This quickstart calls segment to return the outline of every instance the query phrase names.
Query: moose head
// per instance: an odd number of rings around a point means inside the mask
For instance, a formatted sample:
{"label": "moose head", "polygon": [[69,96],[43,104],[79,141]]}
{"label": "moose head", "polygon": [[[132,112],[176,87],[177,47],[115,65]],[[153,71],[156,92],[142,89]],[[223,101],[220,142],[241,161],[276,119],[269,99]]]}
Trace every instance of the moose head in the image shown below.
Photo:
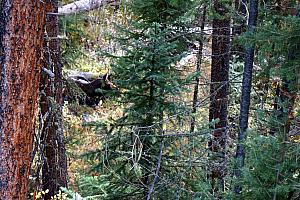
{"label": "moose head", "polygon": [[116,87],[110,80],[111,75],[108,73],[98,76],[94,76],[94,74],[85,72],[81,72],[74,75],[70,75],[68,78],[68,81],[72,81],[75,82],[78,87],[85,93],[85,97],[83,101],[79,101],[80,104],[85,104],[92,107],[97,106],[102,99],[103,102],[106,98],[106,94],[110,91],[116,90]]}

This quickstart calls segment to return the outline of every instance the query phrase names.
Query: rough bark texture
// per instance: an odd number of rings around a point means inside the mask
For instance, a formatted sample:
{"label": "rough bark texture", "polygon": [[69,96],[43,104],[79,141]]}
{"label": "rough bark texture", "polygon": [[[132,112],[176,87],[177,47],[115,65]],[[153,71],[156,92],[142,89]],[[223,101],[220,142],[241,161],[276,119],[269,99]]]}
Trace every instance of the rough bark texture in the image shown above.
{"label": "rough bark texture", "polygon": [[[60,60],[60,42],[57,36],[59,31],[58,22],[58,15],[47,15],[46,20],[46,34],[44,46],[45,55],[44,59],[46,68],[54,73],[54,77],[51,77],[47,74],[43,74],[41,78],[41,98],[40,103],[41,111],[44,121],[42,128],[41,139],[42,145],[44,146],[43,155],[45,155],[42,172],[42,182],[44,190],[48,189],[50,192],[45,195],[45,199],[49,199],[53,196],[58,193],[60,187],[67,187],[67,160],[65,152],[62,109],[63,104],[62,87],[63,89],[62,80],[62,68]],[[57,12],[58,6],[58,0],[53,0],[47,4],[47,12]]]}
{"label": "rough bark texture", "polygon": [[43,1],[29,0],[1,0],[0,3],[0,95],[0,189],[0,200],[14,200],[18,199],[22,200],[26,199],[28,188],[28,180],[35,122],[39,86],[40,71],[42,64],[41,60],[42,54],[45,18],[45,7]]}
{"label": "rough bark texture", "polygon": [[73,3],[68,4],[63,6],[58,9],[58,13],[61,14],[67,15],[72,14],[94,10],[106,5],[119,5],[121,1],[119,0],[80,0]]}
{"label": "rough bark texture", "polygon": [[[214,0],[214,8],[218,16],[213,21],[212,46],[212,57],[211,80],[210,97],[209,120],[211,121],[215,120],[219,120],[214,127],[215,129],[227,127],[228,101],[228,92],[229,70],[229,59],[230,57],[229,53],[230,47],[230,20],[226,6],[230,5],[230,3],[222,1]],[[213,187],[213,191],[224,190],[225,162],[225,155],[226,131],[219,130],[221,131],[214,131],[211,141],[209,142],[209,146],[210,150],[214,152],[214,159],[211,168],[211,175]]]}
{"label": "rough bark texture", "polygon": [[[250,98],[252,83],[252,76],[254,56],[254,45],[246,48],[245,53],[245,62],[243,75],[242,90],[241,102],[240,107],[240,111],[239,128],[240,128],[238,136],[239,143],[237,145],[236,155],[237,163],[237,169],[235,174],[239,179],[241,176],[241,168],[244,166],[245,152],[243,143],[245,139],[246,135],[246,131],[248,127],[249,112],[250,102]],[[258,0],[250,0],[250,7],[248,23],[248,32],[254,32],[255,27],[257,23],[258,11]],[[234,189],[236,193],[240,193],[242,187],[238,186]]]}

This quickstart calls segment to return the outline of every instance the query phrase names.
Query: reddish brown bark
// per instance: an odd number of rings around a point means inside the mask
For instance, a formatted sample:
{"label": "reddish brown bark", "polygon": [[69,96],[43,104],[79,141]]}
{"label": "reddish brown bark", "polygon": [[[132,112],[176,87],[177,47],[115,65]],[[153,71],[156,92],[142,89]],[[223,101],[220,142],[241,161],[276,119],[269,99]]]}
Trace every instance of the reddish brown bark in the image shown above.
{"label": "reddish brown bark", "polygon": [[[46,18],[46,26],[45,49],[44,47],[45,55],[45,66],[48,70],[53,72],[54,77],[52,77],[47,74],[43,74],[41,80],[41,98],[40,103],[42,116],[45,121],[42,127],[41,140],[44,147],[43,151],[44,159],[42,174],[42,178],[43,190],[50,190],[45,196],[44,199],[51,199],[51,197],[58,193],[60,187],[67,187],[67,161],[65,151],[63,126],[62,105],[63,107],[62,86],[62,70],[60,54],[60,42],[58,38],[59,29],[58,24],[58,16],[54,15],[48,14]],[[51,0],[47,5],[47,13],[56,13],[58,8],[58,0]]]}
{"label": "reddish brown bark", "polygon": [[42,53],[45,19],[45,7],[43,1],[29,0],[2,0],[0,3],[0,95],[0,189],[0,199],[7,200],[18,199],[22,200],[26,199],[28,188],[28,180],[30,165],[30,159],[35,123],[35,117],[36,113],[39,84],[40,71],[42,64],[41,59]]}
{"label": "reddish brown bark", "polygon": [[214,0],[214,8],[218,16],[213,21],[212,46],[212,57],[211,80],[212,84],[210,90],[211,98],[210,96],[209,121],[218,120],[218,122],[214,124],[214,129],[218,129],[218,131],[214,131],[211,141],[209,143],[209,149],[213,152],[214,156],[213,162],[211,168],[212,187],[214,192],[224,189],[225,163],[225,155],[226,131],[221,129],[227,127],[228,103],[228,92],[229,70],[229,62],[230,54],[229,56],[230,44],[230,18],[228,15],[228,10],[226,7],[230,5],[230,2]]}

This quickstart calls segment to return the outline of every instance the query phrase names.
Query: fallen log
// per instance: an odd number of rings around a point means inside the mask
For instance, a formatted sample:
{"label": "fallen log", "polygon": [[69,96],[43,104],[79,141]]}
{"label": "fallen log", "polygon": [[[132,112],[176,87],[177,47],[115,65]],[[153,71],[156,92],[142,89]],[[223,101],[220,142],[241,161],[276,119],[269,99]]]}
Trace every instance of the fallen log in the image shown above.
{"label": "fallen log", "polygon": [[78,13],[91,11],[102,7],[107,5],[111,5],[115,6],[120,5],[121,0],[80,0],[63,6],[58,8],[58,14],[63,15],[67,15],[74,14]]}

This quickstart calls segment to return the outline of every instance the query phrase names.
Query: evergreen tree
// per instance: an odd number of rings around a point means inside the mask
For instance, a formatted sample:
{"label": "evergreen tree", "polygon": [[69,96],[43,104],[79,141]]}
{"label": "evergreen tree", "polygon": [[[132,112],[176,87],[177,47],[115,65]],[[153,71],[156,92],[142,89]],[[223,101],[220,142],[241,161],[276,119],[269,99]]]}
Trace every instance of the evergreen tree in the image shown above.
{"label": "evergreen tree", "polygon": [[[271,93],[272,95],[266,108],[272,108],[271,113],[267,110],[263,110],[264,113],[268,113],[267,119],[269,120],[270,132],[270,136],[260,134],[253,134],[246,144],[247,156],[245,160],[245,166],[243,170],[244,179],[238,184],[245,186],[241,194],[241,198],[246,199],[297,199],[299,196],[299,179],[297,165],[297,157],[299,154],[299,145],[293,142],[289,136],[291,122],[294,117],[294,111],[298,88],[296,80],[299,78],[299,60],[297,55],[299,55],[299,18],[281,7],[274,14],[274,10],[263,10],[264,16],[260,16],[261,24],[258,26],[256,35],[244,35],[247,39],[248,43],[256,42],[260,50],[257,54],[259,65],[264,67],[261,75],[255,78],[267,77],[272,78],[276,77],[276,81],[273,81],[272,85],[274,89]],[[290,2],[289,10],[293,10],[298,6]],[[266,7],[271,9],[271,6]]]}
{"label": "evergreen tree", "polygon": [[[141,0],[135,0],[128,6],[134,18],[126,28],[120,26],[117,41],[121,48],[121,56],[113,55],[115,62],[112,66],[114,81],[120,92],[119,101],[125,106],[123,117],[117,120],[110,130],[105,146],[102,151],[104,155],[101,161],[103,169],[102,173],[109,173],[110,183],[106,188],[108,192],[107,199],[125,198],[137,199],[155,197],[160,198],[171,198],[174,192],[167,187],[166,180],[172,178],[169,169],[165,168],[162,160],[163,148],[172,145],[161,137],[164,133],[167,117],[175,116],[186,109],[181,102],[175,101],[173,97],[178,96],[188,81],[180,72],[180,68],[177,64],[185,54],[188,47],[185,36],[187,32],[186,23],[189,18],[184,15],[194,6],[194,1],[178,0],[150,0],[146,2]],[[164,190],[164,194],[156,195],[155,190]]]}

